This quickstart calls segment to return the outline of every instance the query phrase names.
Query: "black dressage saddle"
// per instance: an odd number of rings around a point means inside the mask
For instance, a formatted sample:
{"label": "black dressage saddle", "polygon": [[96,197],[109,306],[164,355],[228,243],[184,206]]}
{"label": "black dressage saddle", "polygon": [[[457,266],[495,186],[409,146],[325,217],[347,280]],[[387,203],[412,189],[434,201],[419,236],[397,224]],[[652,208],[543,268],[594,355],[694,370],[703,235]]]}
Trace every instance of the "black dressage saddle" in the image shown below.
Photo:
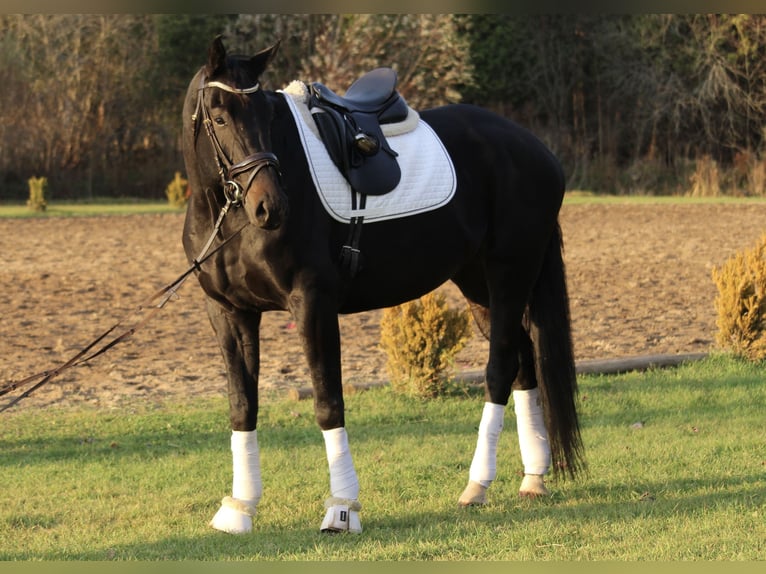
{"label": "black dressage saddle", "polygon": [[396,89],[397,75],[392,68],[377,68],[360,77],[349,87],[344,96],[339,96],[318,81],[309,85],[309,107],[330,157],[355,191],[363,195],[382,195],[397,187],[401,177],[401,172],[396,158],[397,154],[389,145],[381,129],[381,124],[403,122],[408,116],[408,106]]}

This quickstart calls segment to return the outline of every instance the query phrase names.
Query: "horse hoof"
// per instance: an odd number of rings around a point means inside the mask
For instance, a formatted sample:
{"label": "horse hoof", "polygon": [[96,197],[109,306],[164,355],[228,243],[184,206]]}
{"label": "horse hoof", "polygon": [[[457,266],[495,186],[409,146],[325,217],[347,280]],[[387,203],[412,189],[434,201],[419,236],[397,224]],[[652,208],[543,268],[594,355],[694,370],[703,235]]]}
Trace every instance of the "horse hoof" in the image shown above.
{"label": "horse hoof", "polygon": [[541,496],[549,496],[550,494],[545,485],[542,475],[537,475],[525,474],[519,490],[519,497],[534,499]]}
{"label": "horse hoof", "polygon": [[326,512],[325,516],[322,522],[320,530],[326,533],[339,533],[344,532],[355,533],[362,533],[362,528],[358,512],[361,508],[360,502],[353,500],[343,500],[330,498],[325,502]]}
{"label": "horse hoof", "polygon": [[221,507],[210,522],[210,526],[220,531],[232,534],[245,534],[251,532],[253,523],[252,517],[255,515],[255,508],[239,500],[229,497],[225,497],[222,501]]}
{"label": "horse hoof", "polygon": [[480,506],[486,504],[486,496],[487,488],[479,483],[474,481],[469,481],[467,486],[459,498],[458,504],[463,507],[472,506]]}

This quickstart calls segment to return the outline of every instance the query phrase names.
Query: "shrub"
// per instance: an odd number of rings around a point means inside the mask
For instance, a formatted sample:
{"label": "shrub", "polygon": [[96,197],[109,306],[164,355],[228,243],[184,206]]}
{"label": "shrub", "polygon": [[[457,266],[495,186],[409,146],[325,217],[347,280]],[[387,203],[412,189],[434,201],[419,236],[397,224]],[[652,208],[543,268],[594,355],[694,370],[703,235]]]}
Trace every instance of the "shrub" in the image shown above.
{"label": "shrub", "polygon": [[470,314],[467,308],[461,311],[449,308],[443,294],[430,293],[418,300],[384,310],[381,322],[381,346],[387,356],[387,367],[392,387],[396,392],[424,398],[431,398],[443,394],[449,381],[449,371],[454,363],[454,357],[464,346],[470,335]]}
{"label": "shrub", "polygon": [[26,205],[31,209],[35,211],[45,211],[47,207],[48,183],[47,178],[43,177],[32,177],[28,180],[29,192],[29,198]]}
{"label": "shrub", "polygon": [[766,233],[752,248],[738,252],[721,266],[713,269],[712,274],[718,290],[715,302],[718,329],[717,342],[725,349],[732,351],[735,355],[755,361],[766,359]]}
{"label": "shrub", "polygon": [[705,155],[696,161],[696,168],[690,179],[691,188],[688,194],[693,197],[712,197],[721,195],[721,175],[719,171],[718,163],[709,155]]}
{"label": "shrub", "polygon": [[188,181],[182,177],[181,172],[175,172],[174,180],[167,186],[165,192],[169,202],[174,207],[183,207],[188,201],[189,192]]}

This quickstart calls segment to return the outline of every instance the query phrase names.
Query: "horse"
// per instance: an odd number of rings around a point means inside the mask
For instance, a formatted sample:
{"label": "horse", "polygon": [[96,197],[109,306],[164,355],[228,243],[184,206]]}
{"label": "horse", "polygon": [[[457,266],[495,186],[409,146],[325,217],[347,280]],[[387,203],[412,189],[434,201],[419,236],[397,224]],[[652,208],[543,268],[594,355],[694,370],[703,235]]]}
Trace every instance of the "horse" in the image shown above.
{"label": "horse", "polygon": [[331,217],[318,195],[285,92],[263,89],[259,80],[278,50],[279,42],[251,56],[228,53],[220,36],[213,39],[206,61],[190,81],[183,108],[183,152],[191,192],[181,242],[205,296],[206,309],[225,363],[231,432],[232,488],[209,523],[215,529],[234,534],[250,533],[262,491],[258,428],[259,328],[263,312],[277,310],[290,312],[310,370],[316,422],[323,435],[329,470],[329,492],[320,531],[361,533],[359,482],[351,454],[344,411],[338,315],[381,309],[417,299],[450,280],[457,285],[490,343],[478,433],[466,487],[457,499],[461,507],[487,504],[487,491],[497,474],[497,447],[507,406],[513,397],[524,471],[519,495],[533,497],[549,494],[543,477],[550,471],[573,478],[585,465],[576,404],[577,390],[561,229],[557,218],[566,188],[563,170],[553,153],[525,127],[475,105],[451,104],[419,112],[418,122],[433,131],[450,158],[456,183],[453,195],[442,206],[409,216],[365,223],[361,229],[361,264],[351,273],[340,261],[348,249],[350,224]]}

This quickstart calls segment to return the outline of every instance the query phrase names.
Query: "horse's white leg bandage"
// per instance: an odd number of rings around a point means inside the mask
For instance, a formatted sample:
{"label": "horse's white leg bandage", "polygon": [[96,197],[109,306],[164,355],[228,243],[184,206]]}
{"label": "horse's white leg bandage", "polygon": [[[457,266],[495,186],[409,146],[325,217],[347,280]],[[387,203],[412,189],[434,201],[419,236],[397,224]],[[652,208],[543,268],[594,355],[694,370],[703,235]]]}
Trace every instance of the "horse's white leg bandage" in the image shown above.
{"label": "horse's white leg bandage", "polygon": [[477,443],[475,452],[469,472],[469,479],[485,487],[489,487],[496,476],[496,459],[498,442],[504,423],[505,406],[497,404],[486,402],[483,409],[481,421],[479,426]]}
{"label": "horse's white leg bandage", "polygon": [[358,513],[361,507],[358,501],[359,491],[359,484],[350,452],[346,430],[342,427],[322,432],[325,443],[330,476],[330,486],[331,496],[325,503],[327,511],[321,527],[322,531],[340,532],[341,531],[358,532],[362,531]]}
{"label": "horse's white leg bandage", "polygon": [[504,422],[505,406],[493,403],[485,402],[480,423],[475,451],[469,471],[469,484],[459,498],[459,504],[463,506],[482,505],[486,503],[486,491],[496,476],[496,469],[497,447]]}
{"label": "horse's white leg bandage", "polygon": [[252,531],[252,519],[256,512],[256,508],[262,494],[262,488],[259,447],[257,437],[257,431],[232,431],[231,440],[231,448],[233,464],[232,496],[223,498],[221,507],[212,520],[210,525],[219,530],[234,534],[246,533]]}
{"label": "horse's white leg bandage", "polygon": [[540,400],[538,388],[528,390],[513,390],[513,396],[515,413],[517,418],[517,428],[522,461],[525,475],[543,475],[547,473],[551,463],[551,452],[544,420],[544,415]]}

